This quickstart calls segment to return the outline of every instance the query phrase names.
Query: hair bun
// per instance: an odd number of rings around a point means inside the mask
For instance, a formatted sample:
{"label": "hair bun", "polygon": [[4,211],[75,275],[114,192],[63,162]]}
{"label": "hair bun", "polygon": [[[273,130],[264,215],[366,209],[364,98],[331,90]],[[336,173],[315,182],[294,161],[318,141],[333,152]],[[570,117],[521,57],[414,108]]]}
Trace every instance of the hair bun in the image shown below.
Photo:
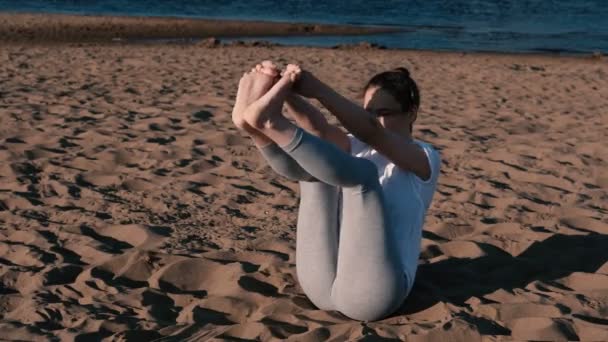
{"label": "hair bun", "polygon": [[403,67],[399,67],[395,69],[394,70],[394,71],[399,72],[403,74],[407,77],[410,77],[410,74],[408,69]]}

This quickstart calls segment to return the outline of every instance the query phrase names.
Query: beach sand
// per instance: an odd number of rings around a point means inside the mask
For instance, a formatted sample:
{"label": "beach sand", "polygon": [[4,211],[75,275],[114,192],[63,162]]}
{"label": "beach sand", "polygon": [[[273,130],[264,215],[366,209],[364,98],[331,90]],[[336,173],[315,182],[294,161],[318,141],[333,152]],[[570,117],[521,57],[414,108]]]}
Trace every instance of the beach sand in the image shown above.
{"label": "beach sand", "polygon": [[[38,340],[154,340],[260,340],[327,341],[395,339],[413,341],[546,340],[608,340],[608,95],[608,65],[603,58],[530,56],[351,49],[177,45],[47,45],[13,44],[0,47],[0,335],[2,339]],[[295,231],[299,190],[297,184],[272,173],[250,141],[233,127],[230,114],[241,73],[267,58],[282,64],[297,62],[349,97],[360,102],[360,88],[375,72],[406,65],[422,89],[422,105],[414,135],[439,147],[443,159],[438,188],[424,228],[420,265],[415,287],[401,310],[385,320],[363,324],[333,312],[317,310],[307,299],[298,285],[295,268]]]}

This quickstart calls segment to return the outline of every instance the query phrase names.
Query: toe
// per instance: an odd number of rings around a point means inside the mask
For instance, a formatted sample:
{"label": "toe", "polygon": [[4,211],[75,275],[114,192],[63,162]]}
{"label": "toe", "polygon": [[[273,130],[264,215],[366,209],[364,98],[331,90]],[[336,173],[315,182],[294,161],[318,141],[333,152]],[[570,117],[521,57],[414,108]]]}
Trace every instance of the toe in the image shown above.
{"label": "toe", "polygon": [[275,76],[274,72],[271,70],[265,69],[267,68],[262,68],[262,69],[258,71],[263,74],[268,76],[273,77]]}
{"label": "toe", "polygon": [[263,67],[262,72],[267,75],[272,77],[276,77],[278,75],[278,71],[276,69],[266,68],[268,67]]}
{"label": "toe", "polygon": [[262,66],[266,68],[275,70],[278,69],[276,64],[269,60],[265,60],[261,62]]}

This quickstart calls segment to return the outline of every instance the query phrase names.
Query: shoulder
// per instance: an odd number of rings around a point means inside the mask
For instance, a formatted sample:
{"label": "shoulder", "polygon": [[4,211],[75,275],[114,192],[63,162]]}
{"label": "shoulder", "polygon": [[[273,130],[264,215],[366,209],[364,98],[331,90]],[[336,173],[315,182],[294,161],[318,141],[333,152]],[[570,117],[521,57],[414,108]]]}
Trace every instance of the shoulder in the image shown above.
{"label": "shoulder", "polygon": [[419,179],[423,183],[435,183],[437,180],[440,172],[441,160],[440,154],[437,149],[430,144],[426,142],[414,139],[414,142],[425,154],[427,158],[429,165],[431,173],[429,179],[425,180]]}

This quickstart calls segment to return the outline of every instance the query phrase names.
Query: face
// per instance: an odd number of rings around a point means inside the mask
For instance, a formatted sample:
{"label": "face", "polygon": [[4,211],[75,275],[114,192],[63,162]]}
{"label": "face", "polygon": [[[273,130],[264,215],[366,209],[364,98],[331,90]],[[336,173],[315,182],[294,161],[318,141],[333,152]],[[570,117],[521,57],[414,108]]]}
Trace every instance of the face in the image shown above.
{"label": "face", "polygon": [[398,132],[406,129],[409,131],[410,126],[416,118],[416,114],[412,115],[403,112],[401,105],[391,94],[382,88],[375,87],[371,87],[365,92],[364,99],[364,108],[377,117],[380,123],[386,128]]}

